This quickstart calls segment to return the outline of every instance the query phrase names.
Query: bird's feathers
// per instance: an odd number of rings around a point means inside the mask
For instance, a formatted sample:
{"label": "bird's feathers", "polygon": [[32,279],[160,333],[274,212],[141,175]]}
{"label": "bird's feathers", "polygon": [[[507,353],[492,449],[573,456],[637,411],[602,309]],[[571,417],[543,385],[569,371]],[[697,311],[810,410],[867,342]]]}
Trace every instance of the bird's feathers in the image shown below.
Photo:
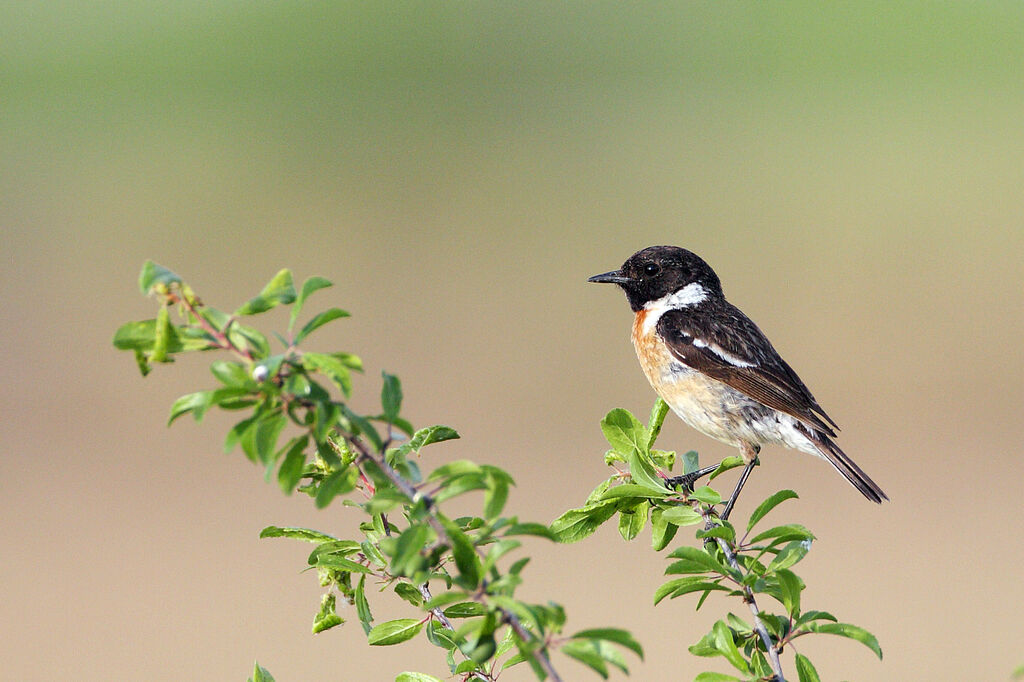
{"label": "bird's feathers", "polygon": [[657,332],[667,344],[672,355],[685,365],[725,384],[763,404],[790,415],[814,429],[834,438],[838,427],[824,411],[794,371],[779,355],[758,327],[737,308],[723,301],[710,311],[707,306],[666,311],[656,323]]}

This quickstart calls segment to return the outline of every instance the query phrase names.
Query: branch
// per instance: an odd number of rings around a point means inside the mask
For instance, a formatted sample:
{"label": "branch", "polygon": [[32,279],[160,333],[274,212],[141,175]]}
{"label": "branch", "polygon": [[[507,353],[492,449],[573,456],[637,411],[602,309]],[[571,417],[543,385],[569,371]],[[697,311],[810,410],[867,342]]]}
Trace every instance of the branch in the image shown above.
{"label": "branch", "polygon": [[[345,440],[360,453],[360,457],[372,460],[392,483],[413,502],[423,500],[428,508],[432,506],[431,498],[416,489],[388,464],[384,456],[376,456],[364,442],[357,437],[344,434]],[[536,642],[542,646],[530,653],[553,682],[563,682],[548,657],[543,642],[538,641],[536,635],[528,630],[514,613],[506,609],[499,607],[504,620],[523,642]],[[434,514],[427,514],[426,519],[442,542],[451,546],[453,543],[444,526]]]}
{"label": "branch", "polygon": [[221,348],[232,352],[250,362],[254,362],[254,357],[248,349],[238,347],[228,337],[227,332],[234,321],[234,316],[229,320],[223,331],[217,329],[199,313],[197,307],[193,304],[188,295],[183,294],[176,298],[197,321],[199,325],[217,341]]}
{"label": "branch", "polygon": [[[429,611],[445,628],[454,632],[456,629],[451,622],[443,612],[440,607],[435,607]],[[432,598],[428,583],[425,583],[418,586],[418,589],[421,595],[426,601],[430,601]],[[493,682],[493,678],[478,672],[474,672],[469,679],[476,679],[485,682]]]}
{"label": "branch", "polygon": [[[744,595],[744,600],[752,613],[754,630],[757,632],[765,646],[768,658],[775,675],[774,682],[786,682],[777,650],[765,626],[760,617],[760,611],[752,591],[747,585],[741,585],[741,589]],[[716,538],[717,542],[730,566],[736,570],[742,572],[735,554],[727,541],[722,538]],[[715,525],[710,514],[710,508],[704,505],[700,505],[701,513],[707,526]]]}

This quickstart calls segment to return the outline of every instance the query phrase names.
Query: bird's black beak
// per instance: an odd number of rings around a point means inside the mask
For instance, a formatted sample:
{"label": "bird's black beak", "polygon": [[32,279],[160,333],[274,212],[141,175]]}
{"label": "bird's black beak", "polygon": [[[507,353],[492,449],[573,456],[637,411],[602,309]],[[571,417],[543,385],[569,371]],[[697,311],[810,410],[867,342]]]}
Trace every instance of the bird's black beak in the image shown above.
{"label": "bird's black beak", "polygon": [[592,276],[586,281],[594,283],[611,283],[621,285],[627,284],[631,281],[630,278],[624,275],[621,270],[616,270]]}

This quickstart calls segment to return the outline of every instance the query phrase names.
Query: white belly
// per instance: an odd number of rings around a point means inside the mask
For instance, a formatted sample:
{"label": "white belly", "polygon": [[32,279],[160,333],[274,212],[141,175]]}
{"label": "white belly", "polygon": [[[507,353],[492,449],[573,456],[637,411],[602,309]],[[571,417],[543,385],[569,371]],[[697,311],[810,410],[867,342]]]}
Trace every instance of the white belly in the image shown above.
{"label": "white belly", "polygon": [[820,456],[820,452],[805,433],[805,427],[795,418],[765,405],[726,385],[674,360],[659,365],[666,369],[654,377],[648,372],[648,379],[677,416],[693,428],[719,441],[737,447],[746,444],[754,446],[777,444]]}

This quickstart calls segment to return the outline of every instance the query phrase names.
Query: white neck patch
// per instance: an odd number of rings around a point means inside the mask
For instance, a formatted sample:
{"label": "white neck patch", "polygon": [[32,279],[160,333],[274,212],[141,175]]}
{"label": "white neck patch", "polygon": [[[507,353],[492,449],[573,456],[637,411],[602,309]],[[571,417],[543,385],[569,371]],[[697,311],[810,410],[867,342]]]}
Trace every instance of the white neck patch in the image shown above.
{"label": "white neck patch", "polygon": [[676,292],[648,302],[643,306],[647,313],[644,319],[644,325],[645,331],[650,332],[656,325],[663,314],[670,310],[694,306],[708,299],[708,290],[697,282],[692,282]]}

